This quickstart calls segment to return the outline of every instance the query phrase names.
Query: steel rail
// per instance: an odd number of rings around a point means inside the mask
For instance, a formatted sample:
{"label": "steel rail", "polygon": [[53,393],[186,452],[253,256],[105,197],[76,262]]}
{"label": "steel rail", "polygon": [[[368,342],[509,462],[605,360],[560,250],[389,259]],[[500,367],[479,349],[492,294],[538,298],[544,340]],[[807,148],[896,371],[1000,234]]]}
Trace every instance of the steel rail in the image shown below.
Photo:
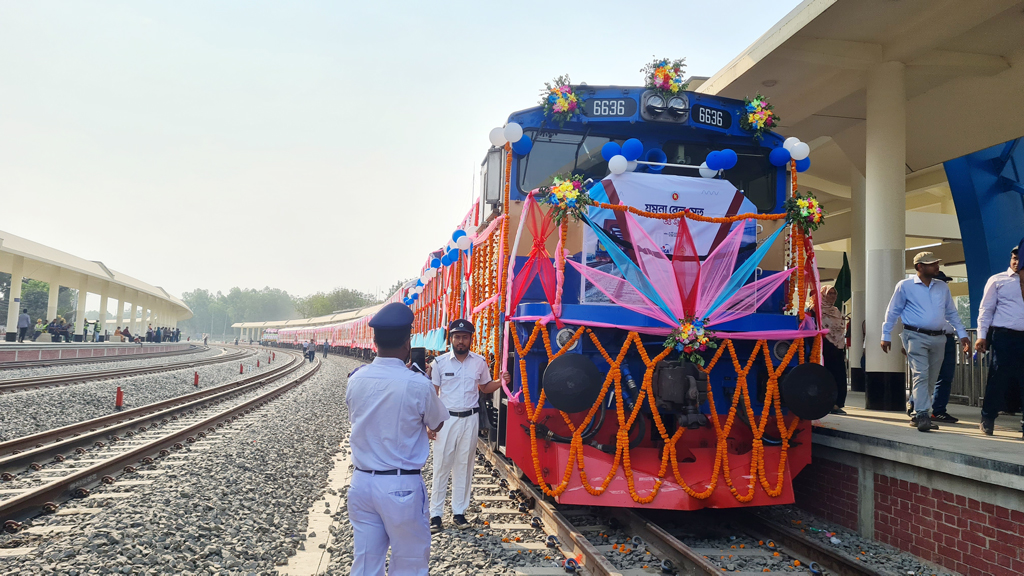
{"label": "steel rail", "polygon": [[556,535],[562,545],[571,547],[573,554],[582,557],[582,565],[592,576],[620,576],[620,572],[610,563],[608,559],[552,505],[543,500],[543,495],[539,493],[533,485],[522,480],[516,468],[494,453],[484,441],[478,439],[478,449],[483,455],[511,485],[535,501],[534,513],[539,516],[550,534]]}
{"label": "steel rail", "polygon": [[659,558],[671,560],[676,568],[689,575],[705,575],[720,574],[721,570],[702,555],[698,553],[659,526],[642,517],[635,511],[629,508],[620,508],[611,512],[611,516],[627,527],[635,534],[641,537],[644,542]]}
{"label": "steel rail", "polygon": [[302,365],[303,359],[291,354],[291,361],[269,371],[206,390],[157,402],[131,410],[108,415],[0,443],[0,454],[8,454],[0,458],[0,480],[7,481],[12,480],[15,474],[29,467],[41,467],[43,463],[57,460],[83,446],[87,446],[100,439],[109,439],[121,433],[127,436],[135,434],[129,432],[139,424],[133,420],[169,418],[176,413],[205,406],[207,403],[216,402],[235,394],[244,392],[294,372]]}
{"label": "steel rail", "polygon": [[188,348],[166,352],[147,354],[137,354],[110,356],[99,356],[76,358],[71,358],[40,360],[13,361],[0,363],[0,370],[43,367],[63,365],[108,362],[146,358],[157,358],[182,355],[204,350],[209,347],[198,344],[189,344]]}
{"label": "steel rail", "polygon": [[55,510],[58,502],[65,501],[76,496],[89,495],[84,487],[103,481],[105,477],[123,470],[131,464],[156,456],[169,449],[182,447],[181,442],[195,442],[198,435],[234,420],[240,415],[249,414],[254,408],[262,406],[309,379],[319,370],[321,363],[318,359],[312,368],[293,380],[233,407],[228,408],[167,435],[88,467],[77,470],[68,475],[4,501],[0,503],[0,519],[8,531],[18,529],[16,520]]}
{"label": "steel rail", "polygon": [[28,389],[36,389],[92,381],[149,374],[221,363],[247,358],[259,353],[254,350],[248,351],[237,351],[208,358],[188,360],[155,366],[141,366],[129,368],[120,368],[44,376],[37,376],[14,379],[0,380],[0,394],[21,391]]}
{"label": "steel rail", "polygon": [[812,561],[827,569],[829,573],[841,576],[884,576],[888,573],[879,571],[861,562],[827,547],[799,532],[753,512],[743,512],[739,517],[738,524],[746,528],[752,536],[765,539],[772,539],[783,546],[785,553],[798,558],[806,563]]}

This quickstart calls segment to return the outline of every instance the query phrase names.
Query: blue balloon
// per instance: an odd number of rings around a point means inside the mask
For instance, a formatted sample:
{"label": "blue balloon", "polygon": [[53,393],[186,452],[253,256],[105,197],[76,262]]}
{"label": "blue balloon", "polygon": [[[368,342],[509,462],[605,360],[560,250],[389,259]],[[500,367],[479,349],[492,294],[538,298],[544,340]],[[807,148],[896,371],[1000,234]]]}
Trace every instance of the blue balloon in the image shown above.
{"label": "blue balloon", "polygon": [[622,154],[626,159],[628,161],[633,161],[638,160],[643,153],[643,143],[638,139],[634,138],[630,138],[621,146]]}
{"label": "blue balloon", "polygon": [[734,168],[738,161],[738,155],[734,150],[730,149],[725,149],[720,151],[720,155],[724,160],[725,164],[722,169],[729,169]]}
{"label": "blue balloon", "polygon": [[724,159],[720,151],[711,151],[707,156],[705,162],[708,168],[712,170],[720,170],[724,169]]}
{"label": "blue balloon", "polygon": [[457,229],[452,235],[452,240],[453,242],[457,242],[459,238],[460,238],[467,235],[465,231],[461,229]]}
{"label": "blue balloon", "polygon": [[518,155],[523,156],[529,154],[533,147],[533,143],[529,136],[525,135],[519,140],[511,145],[513,151]]}
{"label": "blue balloon", "polygon": [[408,306],[412,304],[412,300],[408,297],[403,299],[403,303]]}
{"label": "blue balloon", "polygon": [[451,264],[451,260],[446,253],[440,260],[442,266],[446,267],[450,265]]}
{"label": "blue balloon", "polygon": [[437,258],[433,258],[430,265],[432,269],[437,269],[439,268],[443,265],[441,259]]}
{"label": "blue balloon", "polygon": [[[645,156],[645,161],[663,163],[667,162],[667,156],[664,151],[658,148],[649,149]],[[665,168],[662,166],[647,165],[647,169],[649,172],[656,173],[660,172]]]}
{"label": "blue balloon", "polygon": [[424,286],[423,282],[421,280],[417,280],[416,286]]}
{"label": "blue balloon", "polygon": [[811,163],[809,157],[796,161],[796,166],[797,172],[804,172],[809,168]]}
{"label": "blue balloon", "polygon": [[609,161],[613,157],[617,155],[621,155],[622,151],[621,146],[614,142],[609,142],[604,144],[601,150],[602,157],[605,161]]}
{"label": "blue balloon", "polygon": [[446,252],[450,262],[453,263],[457,262],[459,257],[459,251],[456,247]]}
{"label": "blue balloon", "polygon": [[790,162],[791,158],[790,152],[784,148],[780,147],[772,150],[769,155],[769,160],[772,165],[779,167],[784,166]]}
{"label": "blue balloon", "polygon": [[415,293],[413,293],[410,298],[413,302],[414,301],[418,300],[419,296],[419,294]]}

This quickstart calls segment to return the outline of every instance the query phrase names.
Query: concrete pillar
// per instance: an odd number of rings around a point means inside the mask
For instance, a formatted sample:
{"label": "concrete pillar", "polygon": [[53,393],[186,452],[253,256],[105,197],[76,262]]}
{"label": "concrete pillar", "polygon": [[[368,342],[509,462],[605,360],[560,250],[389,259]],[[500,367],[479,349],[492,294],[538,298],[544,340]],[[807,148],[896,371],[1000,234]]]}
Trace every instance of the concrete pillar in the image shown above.
{"label": "concrete pillar", "polygon": [[893,331],[893,347],[887,355],[880,348],[881,328],[887,306],[896,284],[905,277],[905,212],[906,104],[905,65],[900,62],[885,62],[875,67],[869,74],[867,83],[865,245],[867,260],[866,306],[867,334],[867,355],[865,386],[867,409],[905,411],[905,380],[904,363],[898,331]]}
{"label": "concrete pillar", "polygon": [[85,320],[88,278],[83,275],[78,286],[78,299],[76,305],[75,323],[74,334],[77,336],[83,334]]}
{"label": "concrete pillar", "polygon": [[13,264],[11,276],[11,282],[7,313],[6,328],[6,341],[13,342],[17,340],[17,329],[18,317],[21,312],[21,296],[23,279],[24,261],[24,256],[13,256]]}
{"label": "concrete pillar", "polygon": [[100,290],[99,324],[98,323],[99,334],[104,334],[106,330],[107,311],[110,286],[110,282],[104,282]]}
{"label": "concrete pillar", "polygon": [[123,295],[124,300],[121,305],[119,317],[123,319],[121,323],[122,326],[128,328],[129,332],[134,335],[134,331],[131,325],[134,315],[132,312],[134,309],[134,298],[129,302],[129,290],[126,288]]}
{"label": "concrete pillar", "polygon": [[60,284],[60,277],[59,273],[49,282],[48,301],[46,316],[46,321],[51,321],[57,317],[58,300]]}
{"label": "concrete pillar", "polygon": [[850,257],[852,293],[851,304],[851,346],[849,354],[851,377],[851,390],[863,392],[865,388],[864,371],[861,367],[861,359],[864,354],[864,338],[861,327],[865,319],[866,258],[865,253],[865,178],[855,166],[850,172],[852,209],[851,214],[852,223],[851,252]]}

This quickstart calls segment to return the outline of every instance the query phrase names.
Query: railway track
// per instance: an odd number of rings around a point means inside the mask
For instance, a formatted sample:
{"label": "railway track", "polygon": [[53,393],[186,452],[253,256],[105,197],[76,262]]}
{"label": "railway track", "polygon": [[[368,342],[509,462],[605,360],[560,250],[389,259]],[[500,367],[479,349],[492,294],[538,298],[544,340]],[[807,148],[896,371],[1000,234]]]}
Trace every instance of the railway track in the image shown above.
{"label": "railway track", "polygon": [[0,371],[11,369],[45,367],[73,364],[79,364],[109,362],[178,356],[197,352],[207,349],[208,347],[194,344],[184,349],[161,353],[112,356],[102,356],[82,358],[73,358],[31,361],[33,360],[5,362],[0,363]]}
{"label": "railway track", "polygon": [[[249,413],[310,378],[320,367],[319,359],[309,370],[302,371],[305,361],[297,355],[289,354],[290,362],[267,373],[222,387],[231,389],[205,391],[205,396],[185,402],[179,397],[175,406],[156,408],[152,405],[116,415],[122,420],[100,430],[94,420],[40,434],[34,438],[42,447],[0,458],[0,469],[17,471],[4,473],[8,481],[1,485],[0,518],[7,532],[17,532],[25,519],[56,511],[62,501],[89,496],[89,485],[117,482],[116,475],[136,473],[138,466],[151,464],[188,444],[196,443],[241,416]],[[286,382],[266,391],[261,388],[286,378]],[[88,464],[79,469],[75,464]],[[48,462],[41,459],[50,455]]]}
{"label": "railway track", "polygon": [[89,381],[102,380],[142,375],[215,364],[245,359],[258,353],[254,348],[229,352],[225,351],[221,354],[213,357],[175,362],[153,366],[142,366],[51,375],[0,380],[0,394],[82,383]]}
{"label": "railway track", "polygon": [[[736,574],[743,576],[783,574],[858,576],[883,576],[881,572],[857,560],[831,550],[801,533],[745,510],[710,510],[705,512],[715,515],[714,523],[728,525],[728,529],[741,535],[728,546],[692,547],[649,516],[628,508],[588,509],[580,507],[563,507],[549,501],[530,483],[521,479],[520,471],[502,457],[497,455],[483,442],[478,442],[478,449],[493,480],[490,490],[507,491],[508,497],[483,496],[482,514],[493,519],[495,515],[520,518],[518,525],[506,522],[489,526],[521,530],[523,536],[513,538],[507,545],[545,558],[547,567],[530,568],[529,574],[561,574],[572,572],[594,576],[639,576],[645,574],[685,574],[689,575]],[[771,566],[747,570],[735,568],[734,562],[742,557],[747,560],[761,559]],[[622,562],[615,557],[630,555],[644,563],[638,568],[617,568]],[[631,536],[626,544],[610,544],[608,537],[614,530],[621,530]],[[692,519],[707,519],[700,513],[689,513]],[[502,508],[494,501],[510,503],[512,508]],[[582,519],[583,526],[573,522],[574,517]],[[678,518],[679,512],[670,512]]]}

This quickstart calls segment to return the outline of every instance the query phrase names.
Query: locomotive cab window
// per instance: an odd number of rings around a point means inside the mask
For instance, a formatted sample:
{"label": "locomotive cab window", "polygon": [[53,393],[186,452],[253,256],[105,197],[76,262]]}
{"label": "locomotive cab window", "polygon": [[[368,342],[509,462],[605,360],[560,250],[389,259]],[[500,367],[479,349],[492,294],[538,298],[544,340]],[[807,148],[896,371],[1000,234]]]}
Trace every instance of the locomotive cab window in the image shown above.
{"label": "locomotive cab window", "polygon": [[518,183],[521,192],[525,194],[539,187],[550,184],[553,176],[571,173],[581,175],[585,178],[592,178],[596,181],[608,176],[607,162],[601,157],[601,147],[611,141],[622,143],[625,139],[611,139],[606,137],[546,131],[527,131],[534,143],[534,147],[530,154],[520,159],[518,166]]}
{"label": "locomotive cab window", "polygon": [[[768,151],[758,148],[731,147],[737,152],[738,161],[735,167],[724,172],[723,177],[744,193],[747,198],[756,206],[759,212],[768,212],[774,210],[776,203],[776,169],[768,160]],[[700,165],[710,152],[727,146],[713,148],[701,143],[670,141],[662,147],[668,158],[667,163],[694,165]],[[662,173],[677,175],[694,176],[694,170],[668,167]]]}

